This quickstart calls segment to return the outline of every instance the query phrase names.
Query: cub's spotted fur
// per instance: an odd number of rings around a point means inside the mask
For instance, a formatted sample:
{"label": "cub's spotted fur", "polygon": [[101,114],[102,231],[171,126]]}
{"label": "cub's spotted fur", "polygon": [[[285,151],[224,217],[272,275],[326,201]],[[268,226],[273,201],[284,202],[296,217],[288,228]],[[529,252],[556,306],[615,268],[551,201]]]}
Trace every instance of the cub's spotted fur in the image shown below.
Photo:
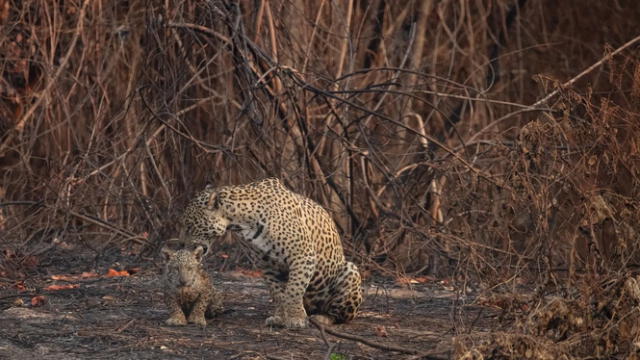
{"label": "cub's spotted fur", "polygon": [[206,323],[205,317],[211,317],[222,311],[222,297],[214,288],[209,276],[203,268],[201,263],[204,247],[199,246],[192,250],[182,250],[174,251],[164,247],[162,251],[166,259],[164,278],[165,302],[170,312],[170,316],[166,321],[166,325],[185,325],[191,322],[205,327]]}

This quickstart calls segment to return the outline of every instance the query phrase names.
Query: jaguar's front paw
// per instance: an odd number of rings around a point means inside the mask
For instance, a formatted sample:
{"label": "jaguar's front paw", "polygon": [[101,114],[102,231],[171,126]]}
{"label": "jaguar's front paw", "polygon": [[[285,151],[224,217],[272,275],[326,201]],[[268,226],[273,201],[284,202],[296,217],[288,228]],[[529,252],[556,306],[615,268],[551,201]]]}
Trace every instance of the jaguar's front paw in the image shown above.
{"label": "jaguar's front paw", "polygon": [[183,313],[178,313],[171,315],[165,322],[167,325],[172,326],[183,326],[187,324],[187,321]]}
{"label": "jaguar's front paw", "polygon": [[207,325],[206,322],[204,315],[199,315],[201,316],[190,316],[188,319],[188,323],[197,324],[195,325],[205,326]]}
{"label": "jaguar's front paw", "polygon": [[283,319],[279,316],[269,316],[265,321],[265,325],[275,327],[284,327],[284,323]]}
{"label": "jaguar's front paw", "polygon": [[306,328],[308,326],[308,322],[306,317],[289,317],[283,318],[279,316],[272,316],[267,318],[265,322],[266,326],[278,327],[282,327],[290,329],[302,328]]}
{"label": "jaguar's front paw", "polygon": [[283,326],[289,329],[304,328],[308,327],[308,321],[306,317],[289,317],[284,319],[284,323]]}

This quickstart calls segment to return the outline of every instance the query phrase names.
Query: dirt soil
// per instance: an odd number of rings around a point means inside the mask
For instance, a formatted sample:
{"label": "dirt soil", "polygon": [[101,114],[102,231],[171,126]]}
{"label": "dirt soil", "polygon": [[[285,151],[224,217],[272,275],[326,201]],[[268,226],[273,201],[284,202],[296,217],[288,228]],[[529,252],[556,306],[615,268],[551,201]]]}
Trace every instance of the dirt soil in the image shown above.
{"label": "dirt soil", "polygon": [[[350,323],[331,327],[339,336],[322,332],[313,326],[299,331],[265,327],[264,322],[271,308],[266,287],[254,272],[237,270],[221,272],[212,271],[215,284],[225,295],[226,312],[209,321],[206,329],[197,326],[171,327],[163,324],[168,314],[163,302],[159,265],[151,259],[116,263],[107,261],[89,262],[80,256],[71,257],[61,254],[23,282],[24,288],[3,281],[0,296],[0,358],[19,359],[109,359],[116,358],[139,359],[356,359],[447,359],[453,355],[453,337],[459,334],[483,333],[495,324],[496,313],[492,310],[472,305],[472,297],[456,300],[455,291],[441,282],[435,281],[408,286],[389,281],[367,281],[365,301],[358,318]],[[53,274],[80,274],[86,270],[104,274],[112,268],[138,270],[126,277],[96,277],[83,279],[51,280]],[[380,346],[399,346],[408,352],[414,349],[418,354],[405,354],[388,349],[375,348],[359,341],[340,337],[345,334],[358,336]],[[51,284],[80,286],[64,290],[44,290]],[[44,297],[40,300],[33,298],[40,295]]]}

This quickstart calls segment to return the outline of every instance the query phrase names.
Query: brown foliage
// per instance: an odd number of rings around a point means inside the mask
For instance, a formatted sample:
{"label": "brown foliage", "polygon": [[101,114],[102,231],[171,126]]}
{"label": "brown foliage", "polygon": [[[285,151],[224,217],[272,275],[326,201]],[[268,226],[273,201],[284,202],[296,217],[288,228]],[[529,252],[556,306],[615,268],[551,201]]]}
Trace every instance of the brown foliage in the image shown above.
{"label": "brown foliage", "polygon": [[0,0],[0,53],[8,54],[0,59],[0,244],[12,251],[0,274],[21,279],[33,256],[57,244],[84,244],[98,251],[107,247],[153,250],[175,233],[174,219],[189,196],[206,183],[236,184],[267,176],[279,176],[288,186],[329,208],[341,231],[348,255],[372,271],[398,271],[410,277],[427,274],[479,280],[486,289],[513,289],[532,281],[545,290],[564,281],[577,286],[598,276],[610,277],[638,266],[640,153],[638,43],[618,49],[637,35],[640,8],[633,1],[593,2],[587,7],[580,1],[384,1],[211,1],[121,2],[81,1],[49,2]]}
{"label": "brown foliage", "polygon": [[105,277],[125,277],[130,276],[129,272],[125,270],[117,271],[119,270],[111,269],[111,267],[105,275]]}
{"label": "brown foliage", "polygon": [[567,289],[568,293],[564,298],[549,297],[531,302],[533,310],[521,313],[517,322],[519,331],[507,334],[503,333],[493,333],[487,336],[474,338],[465,336],[457,338],[457,359],[509,359],[516,358],[539,359],[622,358],[636,358],[640,333],[640,284],[638,276],[627,276],[616,279],[606,278],[588,287]]}
{"label": "brown foliage", "polygon": [[32,307],[36,307],[43,306],[45,303],[46,305],[46,297],[41,295],[39,295],[31,298],[31,305]]}
{"label": "brown foliage", "polygon": [[50,285],[48,286],[43,288],[44,291],[55,291],[73,289],[78,288],[81,286],[78,284],[69,284],[59,285],[53,284],[55,285]]}
{"label": "brown foliage", "polygon": [[[5,54],[3,80],[2,194],[5,202],[18,202],[4,209],[2,223],[15,238],[82,237],[89,231],[111,242],[115,236],[148,245],[147,230],[155,243],[174,230],[171,220],[190,193],[208,181],[221,184],[245,182],[264,176],[280,176],[292,187],[316,199],[333,211],[353,255],[359,252],[406,270],[436,270],[460,257],[457,251],[480,251],[479,258],[501,256],[523,261],[551,248],[560,255],[549,262],[584,266],[589,239],[596,237],[607,257],[618,251],[610,238],[633,230],[637,174],[636,92],[624,93],[625,88],[638,89],[637,65],[623,53],[595,72],[611,80],[583,91],[567,92],[549,109],[522,105],[542,96],[533,79],[514,72],[541,67],[543,73],[565,78],[599,58],[574,56],[571,66],[558,66],[562,34],[570,30],[576,37],[585,36],[582,24],[555,23],[551,29],[547,23],[568,9],[539,8],[525,2],[442,4],[427,1],[406,6],[379,1],[367,4],[350,1],[340,5],[262,2],[256,9],[246,2],[239,7],[223,1],[149,7],[140,2],[105,7],[89,2],[31,8],[5,0],[2,20],[12,25],[1,45]],[[617,8],[601,5],[580,19],[613,18]],[[624,40],[632,31],[618,20],[615,35]],[[520,32],[540,28],[547,29],[539,37],[525,38]],[[24,14],[40,15],[47,21],[22,21]],[[592,51],[603,51],[605,42],[592,41]],[[557,248],[539,238],[563,239]]]}

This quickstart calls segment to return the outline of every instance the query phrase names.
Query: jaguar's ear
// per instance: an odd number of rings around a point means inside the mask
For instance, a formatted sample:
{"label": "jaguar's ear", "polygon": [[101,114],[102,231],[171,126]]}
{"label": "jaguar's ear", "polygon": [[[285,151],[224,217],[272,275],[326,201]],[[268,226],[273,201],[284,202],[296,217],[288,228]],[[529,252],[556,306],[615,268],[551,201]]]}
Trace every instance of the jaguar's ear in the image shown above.
{"label": "jaguar's ear", "polygon": [[198,246],[194,249],[193,253],[197,261],[200,262],[205,252],[205,248],[202,246]]}
{"label": "jaguar's ear", "polygon": [[214,210],[218,209],[219,205],[218,196],[218,194],[214,192],[209,196],[209,198],[206,205],[208,210]]}
{"label": "jaguar's ear", "polygon": [[216,187],[213,184],[209,183],[207,183],[206,187],[205,185],[205,190],[210,191],[214,189]]}
{"label": "jaguar's ear", "polygon": [[166,246],[161,249],[161,252],[165,260],[166,261],[170,259],[173,255],[175,252],[175,251]]}

